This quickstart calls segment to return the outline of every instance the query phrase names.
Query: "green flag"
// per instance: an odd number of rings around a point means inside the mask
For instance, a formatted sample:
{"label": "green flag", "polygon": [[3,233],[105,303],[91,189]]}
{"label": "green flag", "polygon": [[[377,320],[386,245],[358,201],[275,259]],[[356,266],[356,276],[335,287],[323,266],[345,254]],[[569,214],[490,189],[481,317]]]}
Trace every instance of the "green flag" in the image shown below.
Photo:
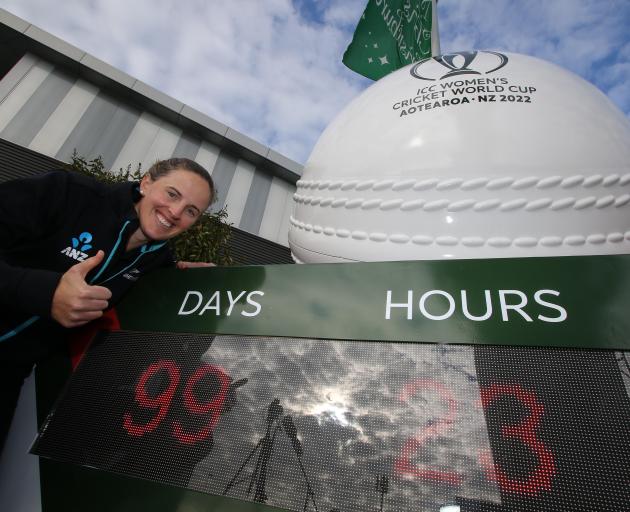
{"label": "green flag", "polygon": [[342,60],[345,65],[354,71],[371,79],[376,80],[399,68],[411,63],[431,57],[432,11],[432,0],[369,0],[355,31],[352,41],[345,52]]}

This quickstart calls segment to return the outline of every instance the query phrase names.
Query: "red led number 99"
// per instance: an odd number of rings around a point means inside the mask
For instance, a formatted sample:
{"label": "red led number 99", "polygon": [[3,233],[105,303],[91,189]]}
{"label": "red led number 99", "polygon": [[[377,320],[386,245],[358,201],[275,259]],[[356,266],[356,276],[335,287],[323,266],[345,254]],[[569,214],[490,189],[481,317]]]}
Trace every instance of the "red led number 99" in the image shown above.
{"label": "red led number 99", "polygon": [[[208,415],[208,420],[204,427],[195,432],[186,432],[178,419],[172,422],[172,435],[179,441],[185,444],[193,444],[208,437],[215,427],[222,411],[230,382],[230,378],[221,368],[207,364],[203,364],[193,373],[184,386],[183,395],[183,403],[186,411],[193,415]],[[174,361],[168,360],[163,360],[152,364],[143,372],[135,388],[135,401],[142,408],[156,410],[155,416],[148,422],[143,424],[135,423],[130,412],[126,412],[123,417],[123,427],[131,436],[138,437],[155,430],[162,423],[169,411],[180,382],[181,371]],[[195,388],[200,385],[199,381],[206,376],[214,376],[218,381],[218,391],[209,402],[199,402],[195,396]],[[165,390],[155,396],[150,396],[146,386],[151,378],[165,371],[169,381]]]}

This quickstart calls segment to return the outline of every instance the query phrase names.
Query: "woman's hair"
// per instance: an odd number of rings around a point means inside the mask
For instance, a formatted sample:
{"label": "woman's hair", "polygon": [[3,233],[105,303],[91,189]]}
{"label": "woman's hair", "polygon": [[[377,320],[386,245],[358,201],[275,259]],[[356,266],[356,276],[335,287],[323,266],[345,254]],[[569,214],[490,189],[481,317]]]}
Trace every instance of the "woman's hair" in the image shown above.
{"label": "woman's hair", "polygon": [[193,173],[199,176],[208,183],[210,190],[210,204],[214,203],[215,195],[215,188],[214,183],[210,175],[203,166],[192,160],[187,158],[171,158],[169,159],[161,160],[156,162],[148,169],[147,173],[153,181],[167,175],[172,171],[177,170],[185,170]]}

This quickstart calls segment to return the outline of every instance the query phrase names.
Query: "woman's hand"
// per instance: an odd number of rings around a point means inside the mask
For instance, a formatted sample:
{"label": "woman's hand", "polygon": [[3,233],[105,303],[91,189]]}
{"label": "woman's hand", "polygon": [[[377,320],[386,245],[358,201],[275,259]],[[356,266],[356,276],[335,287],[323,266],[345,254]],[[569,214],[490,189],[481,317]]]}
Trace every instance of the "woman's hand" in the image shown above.
{"label": "woman's hand", "polygon": [[178,269],[197,268],[213,267],[217,265],[211,262],[197,262],[177,261],[176,265]]}
{"label": "woman's hand", "polygon": [[107,307],[112,294],[110,290],[101,286],[91,286],[85,280],[86,275],[101,263],[104,257],[104,251],[99,251],[96,255],[71,267],[61,278],[53,296],[51,311],[52,318],[65,327],[78,327],[102,316],[103,312]]}

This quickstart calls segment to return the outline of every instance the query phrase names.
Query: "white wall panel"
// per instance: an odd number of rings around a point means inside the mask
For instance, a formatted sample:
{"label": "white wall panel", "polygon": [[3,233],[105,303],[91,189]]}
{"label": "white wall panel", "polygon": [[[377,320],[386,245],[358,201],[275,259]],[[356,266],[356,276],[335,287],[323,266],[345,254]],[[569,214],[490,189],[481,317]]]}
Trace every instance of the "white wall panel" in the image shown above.
{"label": "white wall panel", "polygon": [[[161,128],[162,122],[159,118],[147,112],[143,112],[137,122],[112,166],[112,170],[117,171],[121,168],[126,169],[130,163],[132,167],[132,171],[136,169],[137,165],[145,160],[145,156],[149,153],[152,145],[155,141]],[[143,163],[142,169],[146,172],[147,168]]]}
{"label": "white wall panel", "polygon": [[225,202],[228,214],[227,222],[232,223],[236,226],[239,225],[254,175],[255,169],[254,165],[243,160],[238,160],[237,166]]}
{"label": "white wall panel", "polygon": [[73,86],[45,123],[29,145],[29,149],[54,157],[62,146],[80,120],[87,109],[100,90],[95,86],[83,80],[79,79]]}
{"label": "white wall panel", "polygon": [[[273,241],[277,241],[278,235],[279,223],[284,213],[287,200],[287,194],[291,193],[292,187],[284,181],[274,176],[272,181],[259,231],[259,236]],[[289,201],[291,196],[289,194]]]}
{"label": "white wall panel", "polygon": [[4,99],[0,105],[0,132],[4,129],[37,89],[53,69],[52,65],[43,61],[38,61],[26,74]]}
{"label": "white wall panel", "polygon": [[212,174],[212,173],[220,152],[220,149],[216,146],[206,141],[202,141],[201,145],[197,154],[194,160],[201,165]]}
{"label": "white wall panel", "polygon": [[143,169],[147,169],[158,160],[166,159],[171,157],[182,133],[182,130],[166,122],[163,121],[153,142],[144,156],[141,163]]}

